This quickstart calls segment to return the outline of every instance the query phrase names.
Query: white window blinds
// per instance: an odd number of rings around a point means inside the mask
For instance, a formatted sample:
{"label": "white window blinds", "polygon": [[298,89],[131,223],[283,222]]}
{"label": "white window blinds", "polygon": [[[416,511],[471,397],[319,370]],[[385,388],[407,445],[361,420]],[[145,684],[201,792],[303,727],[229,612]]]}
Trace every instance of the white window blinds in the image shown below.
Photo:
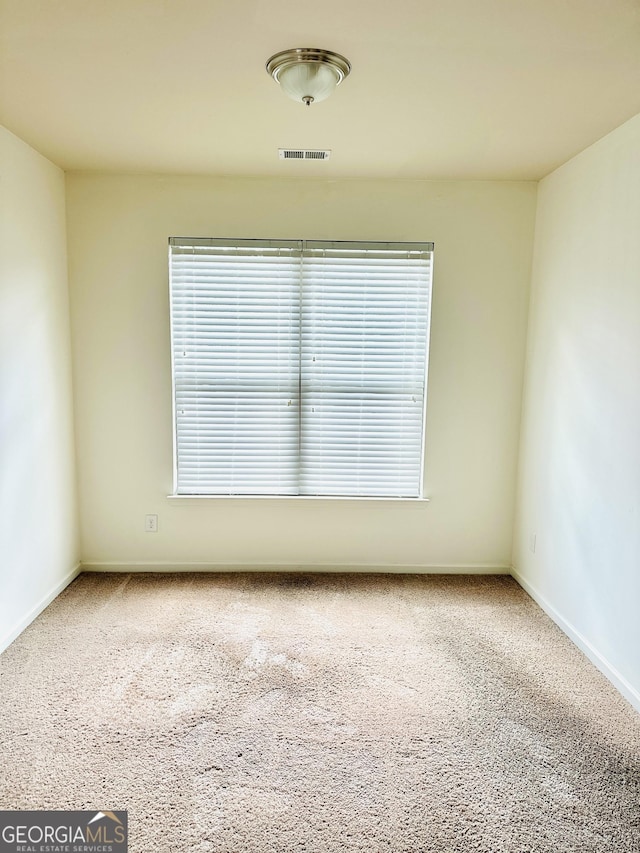
{"label": "white window blinds", "polygon": [[177,471],[177,494],[298,494],[299,373],[299,291],[300,248],[298,243],[218,244],[213,241],[195,241],[171,245],[171,295]]}
{"label": "white window blinds", "polygon": [[380,244],[217,240],[171,238],[170,264],[175,435],[175,494],[256,495],[309,495],[417,497],[421,494],[423,438],[433,244]]}

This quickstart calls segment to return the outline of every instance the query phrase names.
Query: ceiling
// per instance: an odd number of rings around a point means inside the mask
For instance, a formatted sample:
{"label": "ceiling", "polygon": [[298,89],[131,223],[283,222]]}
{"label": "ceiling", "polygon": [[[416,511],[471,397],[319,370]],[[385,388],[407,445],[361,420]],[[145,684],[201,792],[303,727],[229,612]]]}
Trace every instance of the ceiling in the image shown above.
{"label": "ceiling", "polygon": [[[156,173],[292,176],[499,179],[538,179],[640,111],[640,0],[322,0],[51,0],[0,0],[0,122],[64,169]],[[352,74],[327,101],[307,107],[289,100],[265,72],[265,61],[274,53],[290,47],[321,47],[345,54],[353,64]],[[326,163],[278,161],[278,147],[331,148],[332,158]]]}

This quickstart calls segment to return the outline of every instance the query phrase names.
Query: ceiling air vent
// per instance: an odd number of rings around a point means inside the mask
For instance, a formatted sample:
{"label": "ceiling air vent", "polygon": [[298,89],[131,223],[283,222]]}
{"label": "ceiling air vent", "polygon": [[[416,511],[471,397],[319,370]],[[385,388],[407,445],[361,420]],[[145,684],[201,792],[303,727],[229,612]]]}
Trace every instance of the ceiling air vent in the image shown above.
{"label": "ceiling air vent", "polygon": [[279,159],[284,160],[325,160],[329,159],[332,150],[319,150],[297,149],[279,149]]}

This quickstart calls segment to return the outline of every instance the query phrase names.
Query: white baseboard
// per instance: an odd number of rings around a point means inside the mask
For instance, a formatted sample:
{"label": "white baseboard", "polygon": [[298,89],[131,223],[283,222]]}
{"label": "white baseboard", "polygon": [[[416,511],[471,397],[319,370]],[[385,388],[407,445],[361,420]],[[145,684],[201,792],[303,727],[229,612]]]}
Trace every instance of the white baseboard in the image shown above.
{"label": "white baseboard", "polygon": [[524,578],[512,566],[511,575],[516,581],[574,643],[635,709],[640,712],[640,694],[578,630],[560,614],[532,584]]}
{"label": "white baseboard", "polygon": [[0,653],[2,653],[37,617],[78,575],[81,570],[81,566],[79,562],[70,572],[41,598],[39,602],[35,605],[11,628],[7,634],[0,638]]}
{"label": "white baseboard", "polygon": [[454,565],[437,565],[343,564],[263,563],[243,563],[239,564],[198,562],[148,562],[144,561],[122,562],[87,561],[81,563],[81,571],[90,572],[266,572],[279,571],[337,573],[387,573],[410,574],[465,574],[488,575],[511,575],[511,567],[482,564]]}

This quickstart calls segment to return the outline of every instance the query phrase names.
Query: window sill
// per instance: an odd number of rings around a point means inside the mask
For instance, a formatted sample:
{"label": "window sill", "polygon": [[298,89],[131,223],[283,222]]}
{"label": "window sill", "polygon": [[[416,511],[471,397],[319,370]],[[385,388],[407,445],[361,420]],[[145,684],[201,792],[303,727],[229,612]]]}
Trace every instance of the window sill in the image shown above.
{"label": "window sill", "polygon": [[173,494],[166,496],[169,501],[179,503],[187,501],[216,500],[244,500],[253,501],[257,500],[296,501],[328,501],[333,502],[337,501],[358,502],[365,501],[403,503],[430,503],[430,497],[419,497],[415,498],[405,497],[352,496],[318,496],[284,495],[179,495]]}

